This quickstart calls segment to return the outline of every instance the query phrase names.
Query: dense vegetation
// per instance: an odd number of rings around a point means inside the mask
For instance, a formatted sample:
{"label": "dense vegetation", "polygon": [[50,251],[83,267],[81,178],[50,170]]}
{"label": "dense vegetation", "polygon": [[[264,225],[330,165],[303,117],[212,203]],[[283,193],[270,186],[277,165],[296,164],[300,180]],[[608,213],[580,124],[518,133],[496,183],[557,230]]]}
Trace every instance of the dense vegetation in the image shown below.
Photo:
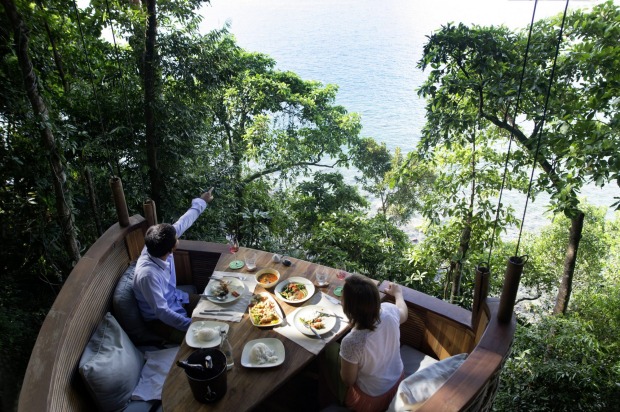
{"label": "dense vegetation", "polygon": [[[619,94],[620,10],[609,1],[590,11],[537,22],[531,30],[513,32],[503,27],[444,26],[428,39],[419,67],[429,74],[419,93],[427,99],[427,125],[416,153],[391,152],[371,138],[362,138],[359,116],[334,103],[338,86],[303,80],[294,73],[278,71],[271,57],[241,49],[226,28],[203,35],[197,32],[200,1],[92,2],[85,10],[63,0],[29,3],[18,0],[2,0],[0,19],[0,232],[3,268],[0,295],[0,408],[13,410],[23,373],[41,322],[76,260],[115,218],[108,182],[112,176],[121,176],[131,214],[139,213],[146,197],[156,200],[159,220],[172,222],[202,190],[215,185],[216,200],[186,237],[222,242],[228,232],[237,233],[243,245],[283,253],[403,284],[468,307],[475,266],[485,261],[494,273],[491,294],[498,294],[507,256],[529,255],[522,297],[537,302],[520,321],[512,357],[507,361],[496,410],[608,410],[619,405],[620,355],[617,338],[620,334],[620,217],[611,222],[577,195],[584,184],[602,185],[620,183]],[[498,201],[503,188],[525,193],[550,192],[553,224],[536,234],[525,234],[517,240],[502,240],[498,235],[520,224],[514,210]],[[426,219],[423,242],[412,242],[400,228],[418,213]],[[348,184],[341,173],[348,167],[356,172],[357,185]],[[537,166],[537,178],[529,185],[529,168]],[[378,199],[378,210],[371,208],[369,199]],[[564,31],[556,59],[560,26]]]}

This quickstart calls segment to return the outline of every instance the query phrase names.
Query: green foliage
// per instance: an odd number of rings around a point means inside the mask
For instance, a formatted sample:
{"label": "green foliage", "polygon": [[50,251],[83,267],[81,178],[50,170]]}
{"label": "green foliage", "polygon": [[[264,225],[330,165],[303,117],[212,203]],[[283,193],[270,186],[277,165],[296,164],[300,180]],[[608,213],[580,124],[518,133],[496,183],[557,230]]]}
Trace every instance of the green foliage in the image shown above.
{"label": "green foliage", "polygon": [[[495,410],[513,410],[517,409],[560,411],[578,410],[599,411],[614,410],[620,400],[617,387],[620,376],[620,346],[617,338],[620,334],[620,285],[617,271],[609,276],[607,263],[613,266],[616,260],[620,237],[617,219],[611,222],[606,221],[602,211],[587,205],[587,216],[591,216],[584,228],[583,239],[580,245],[572,302],[567,316],[549,316],[545,304],[532,317],[534,323],[521,322],[517,330],[512,353],[504,369],[499,393],[494,406]],[[561,265],[562,246],[567,236],[564,222],[554,221],[550,227],[544,228],[538,236],[533,236],[530,243],[525,241],[530,257],[522,284],[531,289],[538,287],[542,292],[555,286],[558,271],[554,266]],[[555,270],[555,276],[546,274]]]}
{"label": "green foliage", "polygon": [[[618,392],[617,383],[620,378],[620,357],[611,355],[609,349],[592,331],[592,324],[588,321],[578,318],[548,317],[533,325],[520,325],[517,330],[512,354],[505,364],[501,379],[500,390],[495,400],[494,409],[499,411],[518,410],[547,411],[601,411],[612,410],[618,406]],[[620,330],[607,329],[610,335],[618,336]],[[614,299],[610,295],[606,299]]]}

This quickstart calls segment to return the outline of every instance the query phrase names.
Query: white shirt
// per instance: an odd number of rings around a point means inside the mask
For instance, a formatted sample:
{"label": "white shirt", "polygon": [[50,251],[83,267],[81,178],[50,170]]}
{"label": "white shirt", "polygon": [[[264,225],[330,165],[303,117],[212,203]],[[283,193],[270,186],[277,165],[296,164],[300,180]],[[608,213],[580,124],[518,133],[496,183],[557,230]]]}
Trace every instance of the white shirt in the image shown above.
{"label": "white shirt", "polygon": [[381,304],[380,320],[374,331],[353,329],[343,338],[340,349],[341,358],[351,363],[358,365],[358,375],[356,384],[363,392],[371,396],[378,396],[383,394],[393,387],[398,381],[404,368],[400,353],[400,314],[397,306],[391,303],[385,302]]}

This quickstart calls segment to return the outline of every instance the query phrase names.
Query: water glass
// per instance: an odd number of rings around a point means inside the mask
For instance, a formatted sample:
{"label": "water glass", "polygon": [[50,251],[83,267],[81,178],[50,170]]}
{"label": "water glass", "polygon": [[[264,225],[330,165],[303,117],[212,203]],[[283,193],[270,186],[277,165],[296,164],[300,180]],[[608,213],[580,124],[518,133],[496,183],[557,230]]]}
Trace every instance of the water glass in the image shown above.
{"label": "water glass", "polygon": [[328,276],[326,272],[320,271],[316,273],[317,285],[321,287],[321,286],[325,286],[327,284],[327,280]]}
{"label": "water glass", "polygon": [[245,257],[245,261],[246,267],[248,271],[252,271],[256,269],[256,264],[257,254],[254,252],[248,252]]}

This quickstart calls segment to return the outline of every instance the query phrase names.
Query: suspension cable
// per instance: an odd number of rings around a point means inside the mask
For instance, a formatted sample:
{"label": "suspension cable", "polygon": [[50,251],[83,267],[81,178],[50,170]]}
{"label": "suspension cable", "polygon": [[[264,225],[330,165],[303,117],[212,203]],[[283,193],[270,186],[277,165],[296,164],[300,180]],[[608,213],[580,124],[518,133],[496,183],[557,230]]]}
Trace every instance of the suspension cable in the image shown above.
{"label": "suspension cable", "polygon": [[529,185],[520,229],[515,253],[515,257],[518,253],[523,229],[523,222],[524,222],[532,186],[533,179],[539,152],[541,141],[541,137],[544,126],[552,86],[560,47],[562,40],[563,31],[566,18],[569,0],[566,0],[566,2],[558,38],[551,74],[549,79],[543,112],[543,114],[538,132],[537,144],[535,154],[533,159]]}
{"label": "suspension cable", "polygon": [[[500,190],[493,229],[491,236],[489,252],[487,262],[487,267],[490,267],[491,257],[495,239],[501,205],[501,201],[508,171],[508,167],[512,143],[514,139],[514,129],[518,112],[523,84],[524,77],[528,59],[532,35],[538,0],[535,0],[533,11],[530,24],[528,36],[519,84],[514,111],[513,120],[513,127],[511,130],[508,147],[506,155],[501,187]],[[508,109],[506,112],[505,118],[507,117]]]}

